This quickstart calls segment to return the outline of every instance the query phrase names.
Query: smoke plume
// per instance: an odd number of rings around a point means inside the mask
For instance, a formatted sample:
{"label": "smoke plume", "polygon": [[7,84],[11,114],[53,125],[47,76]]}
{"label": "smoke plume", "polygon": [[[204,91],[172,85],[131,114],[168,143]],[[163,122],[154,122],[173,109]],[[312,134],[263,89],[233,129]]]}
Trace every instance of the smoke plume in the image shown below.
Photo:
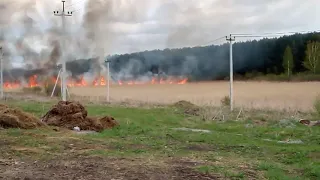
{"label": "smoke plume", "polygon": [[[1,0],[0,5],[1,12],[0,21],[1,30],[0,37],[1,45],[4,47],[5,79],[17,79],[17,76],[27,76],[27,71],[33,71],[39,69],[38,73],[44,72],[51,75],[57,72],[57,66],[64,58],[68,63],[67,68],[71,77],[76,77],[85,73],[86,76],[94,76],[105,73],[104,61],[106,56],[114,51],[114,43],[123,39],[125,29],[119,32],[119,27],[123,27],[128,22],[139,22],[146,19],[146,9],[148,9],[150,4],[147,0],[143,3],[139,3],[129,0],[124,1],[114,0],[89,0],[85,1],[82,9],[73,13],[73,17],[65,17],[66,21],[65,32],[62,27],[61,18],[53,15],[54,10],[61,10],[62,6],[62,2],[45,0],[41,1],[25,0],[17,1]],[[81,1],[66,1],[66,11],[71,11],[67,8]],[[95,60],[89,60],[90,66],[81,67],[85,59],[90,59],[95,57]],[[117,77],[128,76],[123,69]],[[20,74],[15,70],[9,70],[16,68],[19,63]],[[136,5],[140,6],[137,9]],[[80,61],[72,62],[76,60]]]}
{"label": "smoke plume", "polygon": [[[241,1],[210,0],[206,1],[188,0],[66,0],[66,11],[74,11],[72,17],[66,17],[65,32],[62,27],[61,18],[53,15],[53,10],[61,12],[62,4],[60,0],[14,0],[0,0],[0,42],[4,50],[5,79],[10,80],[24,79],[34,72],[43,75],[54,75],[59,70],[57,66],[63,59],[67,61],[68,74],[75,79],[84,75],[87,80],[106,73],[104,61],[108,55],[111,60],[111,71],[113,79],[147,79],[154,74],[158,74],[178,76],[194,76],[200,79],[212,78],[225,73],[228,69],[228,47],[224,45],[191,49],[190,48],[171,50],[164,48],[178,48],[184,46],[193,46],[202,45],[209,40],[228,34],[233,30],[244,31],[250,24],[263,22],[268,17],[275,15],[279,12],[288,12],[285,5],[286,1],[280,0],[273,4],[275,11],[267,11],[267,3],[262,1],[254,5],[251,1]],[[263,48],[257,48],[255,52],[239,48],[235,44],[235,71],[252,66],[260,66],[263,62],[248,62],[244,60],[255,56],[256,52],[261,52]],[[165,50],[145,51],[141,47],[151,48],[156,42]],[[279,27],[282,22],[267,20],[268,27]],[[302,11],[314,7],[306,1],[297,7],[303,7]],[[142,53],[115,55],[115,52],[131,52],[133,51]],[[300,11],[301,8],[294,9],[295,5],[291,5],[290,10]],[[258,12],[257,16],[252,17],[252,14]],[[286,26],[295,27],[291,24]],[[310,0],[315,3],[319,1]]]}

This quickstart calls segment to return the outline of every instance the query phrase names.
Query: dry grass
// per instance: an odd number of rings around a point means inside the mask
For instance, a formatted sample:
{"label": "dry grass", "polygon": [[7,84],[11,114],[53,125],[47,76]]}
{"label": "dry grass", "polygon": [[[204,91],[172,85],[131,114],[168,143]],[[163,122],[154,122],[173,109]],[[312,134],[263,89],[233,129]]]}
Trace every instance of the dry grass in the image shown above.
{"label": "dry grass", "polygon": [[[320,94],[320,82],[299,82],[301,83],[285,82],[235,82],[234,87],[235,105],[248,108],[260,108],[283,109],[290,109],[308,111],[313,109],[314,101],[317,95]],[[220,105],[223,98],[229,94],[229,82],[202,82],[200,83],[190,83],[183,85],[136,85],[132,86],[128,85],[124,86],[117,86],[115,85],[110,87],[110,97],[112,101],[117,102],[130,100],[151,103],[172,103],[181,100],[186,100],[198,105]],[[105,99],[106,87],[79,87],[70,89],[71,94],[77,96],[87,96],[94,100]]]}

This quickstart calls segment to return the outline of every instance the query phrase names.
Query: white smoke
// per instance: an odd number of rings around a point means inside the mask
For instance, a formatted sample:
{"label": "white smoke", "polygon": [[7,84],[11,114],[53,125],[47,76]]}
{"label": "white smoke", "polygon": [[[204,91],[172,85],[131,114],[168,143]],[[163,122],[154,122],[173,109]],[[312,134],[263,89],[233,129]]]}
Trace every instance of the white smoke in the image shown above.
{"label": "white smoke", "polygon": [[[41,68],[52,68],[64,58],[68,61],[79,59],[85,59],[95,57],[99,57],[100,64],[103,64],[105,57],[115,51],[114,45],[121,37],[125,35],[124,31],[128,31],[125,27],[126,22],[138,22],[147,18],[147,10],[150,4],[147,0],[142,3],[130,0],[106,0],[66,1],[66,11],[76,10],[71,17],[66,17],[65,33],[62,30],[61,18],[53,15],[53,11],[59,10],[61,12],[62,4],[60,1],[44,0],[40,1],[32,0],[22,0],[16,1],[2,0],[0,3],[1,16],[0,17],[0,26],[1,30],[0,37],[1,44],[3,45],[5,54],[5,68],[9,69],[19,64],[21,66],[28,67],[32,69]],[[105,71],[105,67],[101,66],[94,70],[101,71]]]}
{"label": "white smoke", "polygon": [[[155,12],[161,17],[159,22],[164,24],[166,20],[171,20],[178,24],[188,21],[195,21],[192,19],[187,20],[180,14],[175,14],[175,9],[188,9],[182,12],[195,13],[193,12],[201,13],[200,9],[192,8],[195,2],[179,8],[177,1],[161,0],[74,0],[66,0],[66,11],[76,10],[71,17],[65,17],[66,23],[65,32],[62,31],[61,17],[54,16],[52,12],[58,10],[61,12],[62,5],[61,1],[43,0],[1,0],[0,5],[1,14],[0,19],[0,40],[3,45],[5,53],[5,67],[8,69],[18,65],[32,69],[43,68],[52,69],[63,59],[70,61],[95,57],[99,57],[99,65],[92,68],[84,77],[92,79],[89,73],[100,74],[106,74],[105,69],[102,65],[107,55],[117,51],[118,42],[126,38],[128,33],[138,33],[144,30],[140,29],[139,23],[144,23],[152,25],[150,18],[154,18]],[[136,76],[144,65],[139,61],[133,59],[117,73],[113,75],[117,80],[123,78],[128,79],[132,78],[145,79],[150,76],[150,72],[145,73],[138,77]],[[185,40],[188,35],[194,31],[190,31],[191,25],[187,28],[169,29],[167,46],[174,46]],[[182,69],[186,75],[197,65],[192,57],[187,57],[187,61]],[[168,4],[172,8],[167,11],[171,17],[167,17],[164,12],[157,12],[157,8],[163,2]],[[132,44],[127,44],[128,51],[137,47],[133,41]]]}

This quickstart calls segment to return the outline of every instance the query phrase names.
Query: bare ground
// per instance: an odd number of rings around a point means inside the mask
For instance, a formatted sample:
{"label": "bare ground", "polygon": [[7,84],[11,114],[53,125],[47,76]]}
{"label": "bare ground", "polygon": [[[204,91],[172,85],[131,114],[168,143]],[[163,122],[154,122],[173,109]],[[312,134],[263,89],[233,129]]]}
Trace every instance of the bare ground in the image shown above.
{"label": "bare ground", "polygon": [[[109,151],[116,150],[117,147],[110,146],[105,144],[101,141],[87,141],[77,137],[72,137],[72,132],[62,129],[53,136],[46,134],[38,134],[33,132],[23,131],[23,136],[16,137],[24,142],[30,142],[30,137],[34,138],[31,145],[39,147],[31,147],[27,145],[19,143],[15,137],[0,138],[0,179],[43,180],[61,180],[66,179],[89,180],[98,180],[102,179],[111,180],[160,180],[164,179],[173,180],[207,180],[220,179],[222,175],[208,174],[197,171],[195,167],[202,164],[204,162],[194,160],[171,157],[166,157],[159,159],[152,156],[143,157],[135,156],[124,156],[126,157],[100,154],[92,154],[88,153],[96,150]],[[148,150],[148,147],[136,146],[129,146],[125,148],[138,149],[144,148]],[[57,150],[52,146],[58,146]],[[44,143],[48,145],[41,145],[39,145]],[[51,132],[46,130],[43,132]]]}
{"label": "bare ground", "polygon": [[[74,179],[83,180],[87,179],[94,180],[98,180],[102,179],[113,180],[160,180],[164,179],[173,180],[206,180],[221,179],[222,175],[202,173],[194,168],[204,162],[191,160],[174,158],[156,159],[141,157],[110,157],[98,155],[89,155],[85,153],[94,149],[99,149],[108,150],[106,146],[92,145],[88,145],[81,141],[69,139],[63,143],[64,149],[63,153],[51,152],[43,157],[45,147],[35,148],[19,146],[13,146],[10,141],[0,140],[0,152],[2,152],[0,156],[0,179],[14,179],[35,180],[39,179],[44,180],[51,180]],[[58,138],[54,138],[53,142],[62,144],[62,139]]]}
{"label": "bare ground", "polygon": [[193,163],[185,163],[181,162],[179,163],[172,161],[165,164],[152,165],[139,159],[111,158],[91,157],[80,156],[74,157],[69,157],[61,157],[47,161],[42,161],[26,160],[22,161],[12,160],[0,160],[0,179],[28,179],[37,180],[35,179],[49,180],[76,179],[80,180],[89,179],[93,180],[96,179],[108,179],[145,180],[155,180],[170,179],[183,180],[220,179],[221,177],[217,175],[212,175],[201,173],[191,168]]}

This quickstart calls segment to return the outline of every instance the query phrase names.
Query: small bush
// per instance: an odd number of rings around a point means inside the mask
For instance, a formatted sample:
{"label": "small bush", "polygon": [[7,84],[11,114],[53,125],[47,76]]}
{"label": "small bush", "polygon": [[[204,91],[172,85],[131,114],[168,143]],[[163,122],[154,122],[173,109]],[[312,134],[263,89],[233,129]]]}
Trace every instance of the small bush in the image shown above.
{"label": "small bush", "polygon": [[[46,95],[49,96],[51,96],[55,83],[48,79],[45,84],[44,90]],[[55,90],[53,94],[53,96],[57,97],[61,96],[61,85],[58,83],[56,86]]]}
{"label": "small bush", "polygon": [[224,106],[230,106],[230,97],[228,96],[226,96],[222,98],[221,101],[221,105]]}
{"label": "small bush", "polygon": [[315,101],[314,104],[314,108],[315,110],[319,117],[320,115],[320,96],[318,96]]}

